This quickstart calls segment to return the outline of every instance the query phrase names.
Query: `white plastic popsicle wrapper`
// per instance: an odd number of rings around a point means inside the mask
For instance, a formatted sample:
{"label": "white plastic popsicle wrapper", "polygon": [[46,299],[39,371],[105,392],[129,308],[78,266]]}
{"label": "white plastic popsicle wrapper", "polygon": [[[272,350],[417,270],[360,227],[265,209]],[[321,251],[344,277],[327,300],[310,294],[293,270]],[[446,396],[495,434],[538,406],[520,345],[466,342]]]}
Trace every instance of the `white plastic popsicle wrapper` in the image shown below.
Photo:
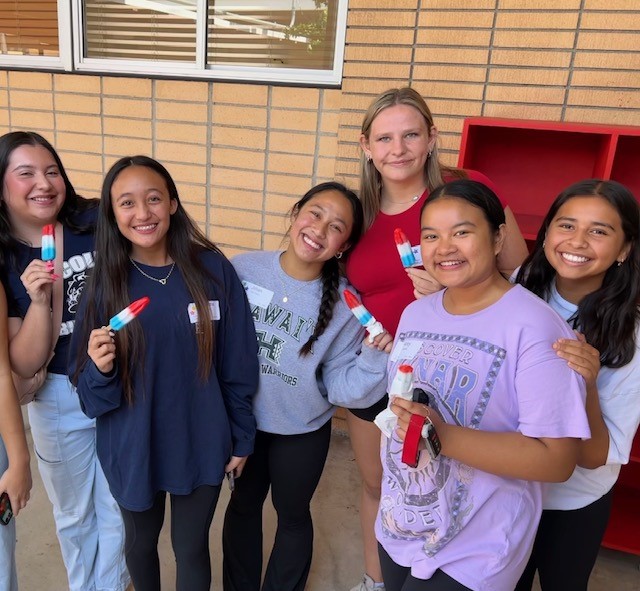
{"label": "white plastic popsicle wrapper", "polygon": [[384,435],[390,438],[397,425],[397,417],[389,408],[393,397],[399,396],[407,400],[412,400],[413,396],[413,371],[410,365],[400,365],[397,370],[391,385],[389,393],[389,402],[387,408],[382,411],[375,417],[374,421]]}
{"label": "white plastic popsicle wrapper", "polygon": [[372,317],[370,321],[364,326],[368,332],[368,339],[370,343],[373,343],[375,337],[383,333],[384,331],[382,324],[373,317]]}

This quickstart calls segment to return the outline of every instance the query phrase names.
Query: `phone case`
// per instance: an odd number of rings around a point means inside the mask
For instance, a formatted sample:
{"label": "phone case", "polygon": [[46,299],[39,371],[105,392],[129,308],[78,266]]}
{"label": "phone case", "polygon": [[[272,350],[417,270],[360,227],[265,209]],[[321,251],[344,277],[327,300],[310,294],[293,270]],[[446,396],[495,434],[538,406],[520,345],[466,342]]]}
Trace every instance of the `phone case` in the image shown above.
{"label": "phone case", "polygon": [[8,494],[5,492],[0,495],[0,523],[3,525],[7,525],[10,521],[13,516],[13,512]]}

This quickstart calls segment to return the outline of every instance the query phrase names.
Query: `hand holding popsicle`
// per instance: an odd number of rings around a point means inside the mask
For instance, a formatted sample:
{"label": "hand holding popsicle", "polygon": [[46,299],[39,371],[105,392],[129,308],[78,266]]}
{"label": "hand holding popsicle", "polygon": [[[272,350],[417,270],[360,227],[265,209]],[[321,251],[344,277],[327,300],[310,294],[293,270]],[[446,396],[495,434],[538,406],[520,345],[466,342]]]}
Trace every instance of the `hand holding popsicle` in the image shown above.
{"label": "hand holding popsicle", "polygon": [[403,267],[407,268],[411,267],[417,263],[415,256],[413,252],[409,241],[402,229],[396,228],[394,231],[394,237],[397,249],[400,256]]}
{"label": "hand holding popsicle", "polygon": [[381,323],[377,321],[373,315],[367,310],[353,293],[349,290],[345,288],[344,293],[345,300],[350,309],[358,320],[367,330],[369,334],[369,342],[372,343],[375,337],[381,334],[385,331]]}
{"label": "hand holding popsicle", "polygon": [[116,355],[116,347],[113,336],[113,331],[119,330],[132,320],[137,317],[148,304],[150,300],[147,296],[133,302],[128,306],[110,319],[108,326],[93,330],[90,334],[88,346],[88,355],[101,373],[108,373],[113,370],[113,365]]}

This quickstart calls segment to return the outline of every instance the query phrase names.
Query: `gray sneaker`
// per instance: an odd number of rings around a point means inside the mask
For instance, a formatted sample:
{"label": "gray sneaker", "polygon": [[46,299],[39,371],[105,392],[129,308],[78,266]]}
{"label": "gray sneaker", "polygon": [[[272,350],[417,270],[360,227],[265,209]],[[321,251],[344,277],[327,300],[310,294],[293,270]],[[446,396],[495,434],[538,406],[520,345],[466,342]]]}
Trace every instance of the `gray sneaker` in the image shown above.
{"label": "gray sneaker", "polygon": [[365,573],[361,582],[349,591],[385,591],[384,585],[375,586],[377,585],[372,578]]}

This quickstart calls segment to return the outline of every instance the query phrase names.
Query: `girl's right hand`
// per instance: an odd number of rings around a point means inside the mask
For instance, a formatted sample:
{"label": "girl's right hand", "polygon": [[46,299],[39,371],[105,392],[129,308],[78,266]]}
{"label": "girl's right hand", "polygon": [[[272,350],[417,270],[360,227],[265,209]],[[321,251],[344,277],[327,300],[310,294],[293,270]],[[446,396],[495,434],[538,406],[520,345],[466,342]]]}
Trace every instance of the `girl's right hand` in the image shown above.
{"label": "girl's right hand", "polygon": [[370,337],[366,336],[363,342],[365,346],[372,348],[377,348],[377,349],[386,353],[390,353],[392,349],[393,345],[393,336],[384,329],[384,332],[374,338],[372,343],[370,341]]}
{"label": "girl's right hand", "polygon": [[50,267],[44,262],[38,259],[33,259],[20,276],[21,281],[27,292],[33,304],[50,305],[52,285],[55,279],[50,270]]}
{"label": "girl's right hand", "polygon": [[90,334],[88,348],[88,355],[101,373],[106,374],[112,371],[116,354],[116,348],[112,333],[105,327],[98,329],[94,329]]}
{"label": "girl's right hand", "polygon": [[413,283],[414,289],[414,296],[417,300],[426,295],[434,293],[443,289],[443,286],[438,283],[425,269],[412,267],[404,270],[408,273],[407,274]]}

